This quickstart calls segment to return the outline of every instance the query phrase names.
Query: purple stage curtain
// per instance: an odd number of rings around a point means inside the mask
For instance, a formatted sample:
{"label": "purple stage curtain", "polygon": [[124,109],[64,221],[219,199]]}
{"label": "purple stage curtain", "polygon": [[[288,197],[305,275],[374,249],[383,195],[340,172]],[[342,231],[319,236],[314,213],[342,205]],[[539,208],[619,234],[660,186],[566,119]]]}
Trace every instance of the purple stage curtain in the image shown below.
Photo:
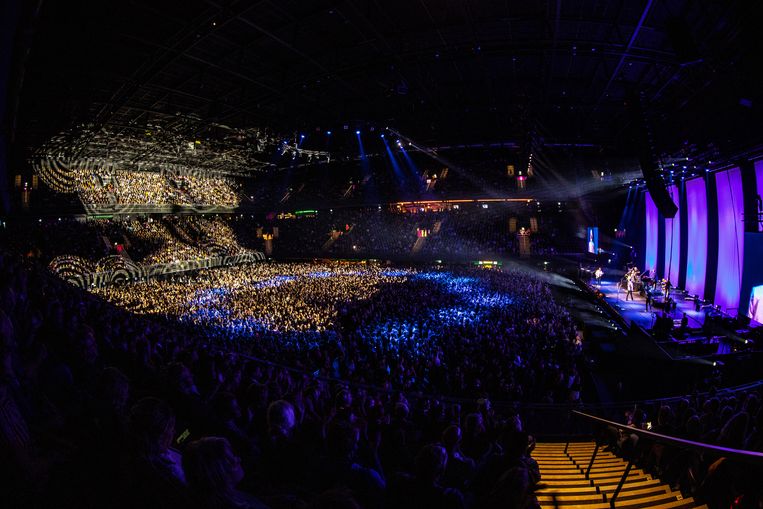
{"label": "purple stage curtain", "polygon": [[[670,281],[675,286],[677,286],[678,280],[680,261],[680,234],[681,230],[680,217],[680,209],[673,218],[665,218],[665,264],[664,277]],[[669,195],[675,204],[679,206],[679,190],[674,184],[668,187]]]}
{"label": "purple stage curtain", "polygon": [[645,256],[645,265],[644,270],[648,271],[657,269],[658,237],[658,223],[659,217],[657,208],[649,192],[645,192],[646,227]]}
{"label": "purple stage curtain", "polygon": [[686,289],[690,294],[704,297],[707,257],[707,212],[706,187],[704,178],[696,178],[686,182],[688,235],[686,278]]}
{"label": "purple stage curtain", "polygon": [[[756,177],[756,183],[757,195],[759,198],[763,198],[763,160],[755,161],[754,165]],[[758,231],[763,231],[763,222],[759,222],[758,227]]]}
{"label": "purple stage curtain", "polygon": [[718,210],[718,257],[717,276],[714,303],[720,306],[723,311],[733,315],[737,314],[739,303],[739,294],[741,285],[744,250],[744,225],[743,218],[744,212],[743,189],[741,172],[739,168],[733,168],[715,174],[717,188]]}

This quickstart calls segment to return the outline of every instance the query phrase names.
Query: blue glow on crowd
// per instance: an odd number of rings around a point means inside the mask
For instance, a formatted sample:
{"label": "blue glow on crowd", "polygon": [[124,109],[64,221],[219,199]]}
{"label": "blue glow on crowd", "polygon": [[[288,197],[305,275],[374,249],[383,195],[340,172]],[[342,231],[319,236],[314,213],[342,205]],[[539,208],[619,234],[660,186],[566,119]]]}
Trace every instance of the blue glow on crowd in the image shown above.
{"label": "blue glow on crowd", "polygon": [[[488,318],[493,309],[509,306],[516,300],[513,296],[491,289],[487,283],[478,277],[466,277],[447,271],[434,271],[418,272],[411,270],[382,270],[379,275],[390,278],[399,284],[429,284],[433,293],[440,293],[445,296],[448,305],[431,308],[424,306],[413,309],[411,314],[387,319],[362,328],[360,333],[372,347],[383,342],[405,343],[405,347],[418,352],[423,345],[444,334],[454,327],[475,327]],[[232,309],[239,293],[279,287],[283,284],[316,278],[341,278],[370,276],[360,271],[314,271],[301,276],[282,275],[233,287],[219,287],[198,292],[179,318],[183,322],[205,325],[211,335],[232,338],[244,338],[257,336],[264,333],[275,334],[297,346],[312,348],[333,335],[322,334],[316,330],[296,331],[285,329],[276,317],[266,315],[241,317],[234,315]]]}

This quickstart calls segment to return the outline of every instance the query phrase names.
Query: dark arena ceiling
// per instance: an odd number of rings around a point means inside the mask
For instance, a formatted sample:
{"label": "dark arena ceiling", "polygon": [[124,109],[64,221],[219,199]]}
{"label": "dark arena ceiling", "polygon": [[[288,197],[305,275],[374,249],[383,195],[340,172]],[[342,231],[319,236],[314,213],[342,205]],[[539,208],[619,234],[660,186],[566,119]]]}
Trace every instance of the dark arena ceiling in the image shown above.
{"label": "dark arena ceiling", "polygon": [[15,66],[11,92],[20,90],[10,109],[16,149],[24,157],[58,134],[79,126],[124,136],[168,124],[192,137],[202,131],[266,133],[255,142],[307,132],[306,148],[324,149],[325,132],[390,127],[428,146],[488,142],[586,144],[627,154],[631,148],[625,102],[630,94],[640,93],[660,150],[672,151],[687,143],[735,148],[758,141],[761,131],[761,53],[757,28],[761,18],[761,2],[690,0],[479,1],[475,0],[263,1],[135,0],[125,1],[42,0],[19,3],[21,14],[15,54],[24,56]]}

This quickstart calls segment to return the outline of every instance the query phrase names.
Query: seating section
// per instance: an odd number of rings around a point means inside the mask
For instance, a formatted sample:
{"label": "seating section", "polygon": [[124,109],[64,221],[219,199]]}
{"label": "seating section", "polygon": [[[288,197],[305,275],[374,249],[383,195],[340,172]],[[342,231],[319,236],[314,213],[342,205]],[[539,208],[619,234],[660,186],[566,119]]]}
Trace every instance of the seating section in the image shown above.
{"label": "seating section", "polygon": [[[538,443],[532,455],[538,463],[541,473],[541,485],[537,495],[542,508],[560,507],[564,508],[581,507],[589,509],[606,509],[612,507],[611,499],[627,467],[627,461],[599,447],[588,477],[586,473],[591,457],[596,446],[595,442],[572,442],[568,444],[562,443]],[[666,509],[699,507],[691,497],[685,499],[679,491],[673,491],[669,486],[634,466],[630,471],[615,501],[614,507],[632,508],[656,507]]]}

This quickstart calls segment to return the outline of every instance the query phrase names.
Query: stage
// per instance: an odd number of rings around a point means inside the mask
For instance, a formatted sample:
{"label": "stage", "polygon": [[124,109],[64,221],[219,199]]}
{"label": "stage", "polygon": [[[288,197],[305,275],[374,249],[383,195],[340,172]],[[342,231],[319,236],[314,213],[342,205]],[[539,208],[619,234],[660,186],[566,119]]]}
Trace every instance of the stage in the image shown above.
{"label": "stage", "polygon": [[[675,310],[665,308],[663,295],[658,291],[652,291],[653,305],[650,311],[646,311],[646,298],[638,291],[633,291],[634,299],[625,300],[626,292],[618,286],[623,276],[623,271],[610,270],[606,272],[599,285],[595,279],[581,278],[592,293],[600,292],[599,296],[619,317],[621,324],[629,328],[634,324],[640,326],[653,340],[653,344],[673,360],[702,359],[714,359],[719,355],[730,354],[755,349],[760,340],[760,330],[740,325],[736,320],[713,309],[710,304],[703,304],[700,311],[696,311],[694,300],[685,298],[686,294],[680,291],[671,292],[671,298],[675,300]],[[673,328],[655,327],[663,314],[672,321]],[[686,328],[681,330],[681,322],[685,313],[687,320]],[[705,320],[712,320],[712,324],[705,326]]]}
{"label": "stage", "polygon": [[684,313],[688,319],[688,328],[697,329],[703,327],[705,316],[705,308],[698,312],[695,308],[695,302],[691,300],[684,300],[683,296],[677,292],[671,296],[675,299],[676,309],[671,312],[664,309],[663,304],[663,295],[658,291],[652,291],[653,301],[652,311],[646,311],[646,298],[638,292],[633,292],[634,300],[626,300],[626,293],[623,289],[619,289],[618,285],[623,275],[623,271],[607,271],[599,284],[592,278],[587,282],[595,290],[599,290],[604,296],[604,300],[622,316],[628,326],[634,323],[647,330],[652,329],[657,317],[664,312],[679,325]]}

